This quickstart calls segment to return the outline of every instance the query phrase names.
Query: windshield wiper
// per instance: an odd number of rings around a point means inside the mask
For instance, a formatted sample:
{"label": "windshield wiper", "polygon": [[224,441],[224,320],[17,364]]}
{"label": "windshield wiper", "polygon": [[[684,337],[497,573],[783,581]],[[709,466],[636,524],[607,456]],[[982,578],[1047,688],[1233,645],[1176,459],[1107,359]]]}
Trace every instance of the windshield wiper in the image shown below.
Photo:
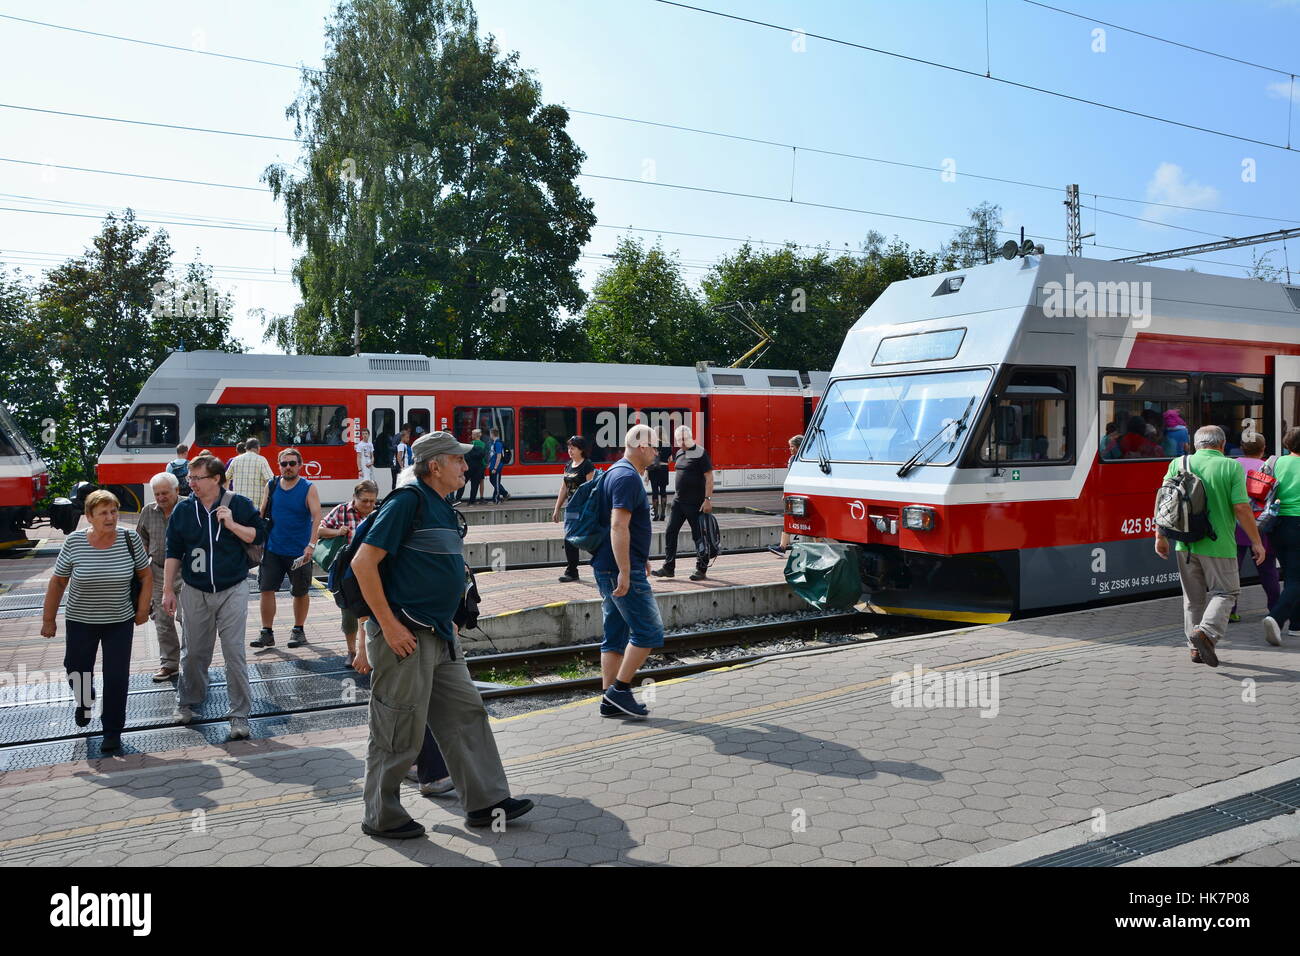
{"label": "windshield wiper", "polygon": [[954,422],[945,423],[939,430],[917,449],[911,458],[900,467],[896,473],[898,477],[905,477],[918,463],[926,449],[939,438],[953,428],[952,437],[948,442],[939,444],[924,463],[928,463],[945,444],[952,445],[965,429],[965,423],[974,405],[976,398],[972,395],[965,410],[960,418]]}
{"label": "windshield wiper", "polygon": [[824,474],[830,474],[831,470],[828,445],[825,430],[818,425],[814,427],[814,433],[817,438],[817,454],[819,467]]}

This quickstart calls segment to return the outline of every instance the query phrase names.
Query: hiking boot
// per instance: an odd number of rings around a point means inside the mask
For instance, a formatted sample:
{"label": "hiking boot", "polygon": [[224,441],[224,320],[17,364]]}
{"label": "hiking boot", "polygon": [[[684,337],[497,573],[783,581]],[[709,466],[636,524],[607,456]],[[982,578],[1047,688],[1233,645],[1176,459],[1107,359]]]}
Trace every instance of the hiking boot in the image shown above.
{"label": "hiking boot", "polygon": [[273,629],[268,627],[262,627],[259,633],[259,637],[257,640],[250,642],[250,647],[257,648],[262,648],[274,646],[275,641]]}
{"label": "hiking boot", "polygon": [[649,714],[648,708],[636,700],[632,690],[620,690],[612,685],[604,693],[601,703],[606,703],[621,712],[622,715],[635,719],[645,719]]}
{"label": "hiking boot", "polygon": [[1194,630],[1191,639],[1196,648],[1199,652],[1203,662],[1212,667],[1218,667],[1219,661],[1213,643],[1199,628]]}
{"label": "hiking boot", "polygon": [[1264,634],[1266,641],[1273,646],[1281,646],[1282,642],[1281,637],[1281,631],[1278,622],[1270,616],[1266,616],[1263,620]]}
{"label": "hiking boot", "polygon": [[707,579],[707,574],[705,569],[698,569],[689,576],[690,581],[699,581]]}
{"label": "hiking boot", "polygon": [[472,811],[467,814],[467,822],[469,826],[478,827],[484,827],[492,825],[496,811],[504,811],[504,820],[509,821],[517,818],[529,812],[534,806],[533,801],[526,799],[507,798],[484,810]]}
{"label": "hiking boot", "polygon": [[566,571],[564,575],[560,576],[557,580],[561,583],[572,583],[578,581],[579,577],[577,571]]}
{"label": "hiking boot", "polygon": [[163,683],[177,679],[178,671],[176,668],[161,668],[151,676],[154,683]]}
{"label": "hiking boot", "polygon": [[653,576],[661,578],[671,578],[675,577],[675,569],[671,566],[666,565],[658,570],[650,572]]}
{"label": "hiking boot", "polygon": [[251,730],[247,718],[233,717],[230,720],[230,727],[227,742],[251,738]]}
{"label": "hiking boot", "polygon": [[304,645],[308,643],[303,626],[294,626],[291,631],[290,639],[287,644],[288,647],[292,648]]}
{"label": "hiking boot", "polygon": [[401,826],[387,830],[378,830],[364,822],[360,825],[363,833],[372,837],[386,839],[409,839],[421,837],[426,833],[425,828],[412,818]]}

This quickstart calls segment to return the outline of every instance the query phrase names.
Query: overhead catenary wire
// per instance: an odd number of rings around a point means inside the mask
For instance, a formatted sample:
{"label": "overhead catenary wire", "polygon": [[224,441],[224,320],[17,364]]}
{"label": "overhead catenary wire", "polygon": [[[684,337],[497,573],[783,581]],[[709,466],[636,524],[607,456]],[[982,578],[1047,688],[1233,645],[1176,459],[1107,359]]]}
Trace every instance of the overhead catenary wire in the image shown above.
{"label": "overhead catenary wire", "polygon": [[[693,127],[623,116],[606,112],[589,111],[565,105],[565,109],[572,114],[581,115],[726,138],[734,140],[789,149],[799,149],[806,152],[934,172],[946,172],[942,168],[816,147]],[[182,53],[199,55],[290,70],[330,75],[330,71],[317,67],[300,66],[286,63],[232,54],[227,54],[96,31],[91,31],[33,19],[0,14],[0,18],[100,38],[145,45]],[[1101,196],[1104,198],[1127,202],[1134,202],[1202,212],[1219,215],[1233,215],[1269,221],[1286,222],[1300,222],[1300,218],[1290,217],[1265,216],[1167,203],[1160,203],[1127,197]],[[260,134],[243,134],[199,127],[172,126],[167,124],[153,124],[142,121],[122,120],[88,114],[63,114],[144,125],[161,125],[165,127],[219,134],[240,135],[309,144],[309,141],[287,137],[273,137]],[[968,172],[962,172],[961,176],[986,181],[1003,183],[1054,191],[1058,191],[1060,186],[1029,182]],[[778,29],[785,29],[774,25],[673,2],[673,0],[656,0],[672,5]],[[823,37],[818,38],[876,52],[890,53],[847,41]],[[978,77],[978,73],[947,67]],[[900,54],[891,54],[907,59],[916,59]],[[36,110],[43,112],[55,112],[59,111]],[[11,107],[33,109],[29,107]]]}

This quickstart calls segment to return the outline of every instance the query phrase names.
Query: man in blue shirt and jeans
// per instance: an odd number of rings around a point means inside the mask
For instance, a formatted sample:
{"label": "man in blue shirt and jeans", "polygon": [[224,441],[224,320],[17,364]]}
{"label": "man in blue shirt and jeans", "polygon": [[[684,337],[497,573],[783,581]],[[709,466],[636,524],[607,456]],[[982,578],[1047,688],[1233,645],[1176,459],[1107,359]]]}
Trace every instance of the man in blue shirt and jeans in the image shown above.
{"label": "man in blue shirt and jeans", "polygon": [[375,837],[402,839],[421,837],[426,830],[401,806],[400,783],[421,750],[426,724],[441,750],[471,826],[499,826],[533,809],[532,801],[512,798],[482,699],[471,678],[459,647],[455,614],[466,591],[466,568],[457,517],[446,497],[464,485],[466,445],[440,430],[420,437],[412,446],[415,479],[411,489],[399,488],[380,509],[350,565],[373,616],[366,623],[366,654],[372,668],[362,832]]}
{"label": "man in blue shirt and jeans", "polygon": [[601,489],[602,507],[610,507],[610,535],[593,556],[592,567],[603,602],[602,682],[605,690],[600,706],[601,717],[643,719],[650,713],[633,695],[630,683],[653,649],[664,645],[663,622],[648,579],[651,526],[649,502],[641,479],[647,468],[657,457],[657,434],[649,425],[639,424],[627,431],[624,456],[606,471]]}

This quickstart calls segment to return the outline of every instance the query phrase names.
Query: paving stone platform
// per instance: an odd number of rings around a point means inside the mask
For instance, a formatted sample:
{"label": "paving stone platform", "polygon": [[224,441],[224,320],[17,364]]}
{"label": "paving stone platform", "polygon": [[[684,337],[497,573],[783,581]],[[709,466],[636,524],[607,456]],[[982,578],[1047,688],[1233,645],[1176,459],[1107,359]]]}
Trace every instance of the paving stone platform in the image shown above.
{"label": "paving stone platform", "polygon": [[[593,700],[494,722],[515,794],[531,796],[539,807],[501,834],[467,829],[456,797],[425,799],[411,787],[403,799],[430,833],[422,840],[386,843],[359,831],[364,731],[357,727],[216,746],[195,735],[193,747],[157,757],[138,754],[16,771],[0,776],[0,865],[713,865],[943,865],[1059,831],[1085,842],[1100,814],[1119,814],[1300,756],[1300,672],[1296,644],[1272,649],[1260,637],[1261,593],[1254,587],[1243,596],[1244,623],[1232,626],[1218,670],[1191,663],[1180,632],[1178,600],[1167,599],[779,658],[655,686],[652,720],[639,725],[600,720]],[[997,694],[974,707],[936,706],[934,698],[903,693],[890,676],[916,672],[997,677]],[[1295,859],[1295,834],[1264,846],[1226,851],[1221,861],[1278,865]]]}

